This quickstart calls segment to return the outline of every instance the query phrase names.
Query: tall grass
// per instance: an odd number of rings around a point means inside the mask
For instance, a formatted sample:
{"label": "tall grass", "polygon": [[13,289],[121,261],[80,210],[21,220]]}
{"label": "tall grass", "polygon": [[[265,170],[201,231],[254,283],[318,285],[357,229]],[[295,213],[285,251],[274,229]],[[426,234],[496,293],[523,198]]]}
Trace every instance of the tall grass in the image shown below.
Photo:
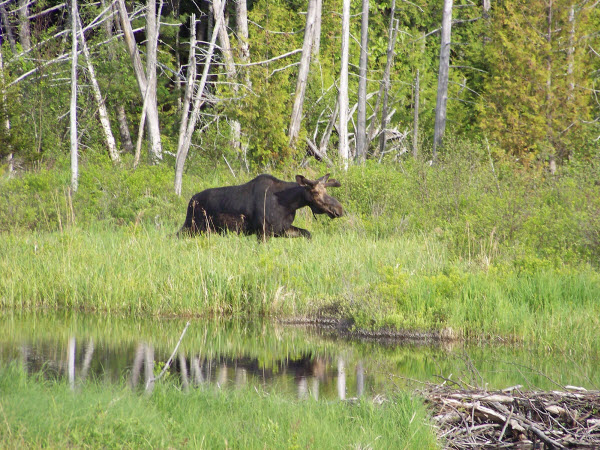
{"label": "tall grass", "polygon": [[548,343],[564,348],[574,346],[600,350],[600,273],[586,266],[556,268],[536,260],[514,260],[511,264],[493,265],[485,271],[452,256],[438,238],[429,236],[368,238],[355,232],[333,233],[323,230],[311,241],[300,239],[273,239],[262,243],[254,237],[212,235],[193,239],[177,239],[151,227],[126,227],[113,230],[71,228],[62,232],[0,235],[0,252],[6,256],[0,263],[0,307],[12,309],[70,309],[122,314],[165,316],[272,317],[280,318],[329,316],[352,319],[356,327],[371,329],[453,330],[454,334],[474,338],[501,336],[506,339]]}
{"label": "tall grass", "polygon": [[28,377],[14,365],[0,370],[0,440],[5,448],[69,448],[73,447],[104,448],[324,448],[437,448],[436,438],[427,423],[427,414],[422,403],[406,394],[393,394],[381,406],[365,400],[353,404],[340,402],[294,401],[275,395],[247,390],[221,391],[210,388],[184,392],[166,383],[158,384],[151,396],[136,395],[129,388],[89,383],[76,392],[71,391],[67,384]]}
{"label": "tall grass", "polygon": [[[536,168],[528,170],[492,161],[484,147],[470,142],[449,142],[447,152],[433,168],[412,159],[394,166],[369,164],[333,174],[343,187],[331,190],[348,212],[342,219],[315,218],[302,210],[295,223],[312,231],[314,240],[272,239],[263,244],[253,237],[209,235],[190,240],[172,238],[183,220],[188,196],[204,188],[247,181],[251,174],[234,176],[226,170],[205,169],[186,175],[186,191],[181,199],[171,193],[172,170],[164,167],[143,167],[135,171],[114,168],[94,160],[83,167],[79,191],[73,196],[66,188],[69,172],[59,167],[51,171],[27,174],[15,180],[0,179],[0,258],[0,306],[6,308],[69,308],[142,315],[309,316],[330,315],[352,319],[357,327],[373,329],[452,329],[455,334],[471,337],[501,336],[509,339],[600,348],[597,332],[600,308],[600,192],[598,168],[594,161],[564,166],[556,176]],[[310,178],[323,174],[325,167],[304,170]],[[293,171],[277,174],[291,180]]]}

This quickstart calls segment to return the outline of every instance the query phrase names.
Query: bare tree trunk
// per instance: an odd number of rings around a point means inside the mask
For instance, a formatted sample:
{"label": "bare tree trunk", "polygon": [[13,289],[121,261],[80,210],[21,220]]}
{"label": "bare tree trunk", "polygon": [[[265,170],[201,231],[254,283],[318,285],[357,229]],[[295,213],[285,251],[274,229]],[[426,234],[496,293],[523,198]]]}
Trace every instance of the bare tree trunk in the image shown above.
{"label": "bare tree trunk", "polygon": [[31,46],[31,37],[30,24],[28,16],[28,10],[29,0],[19,0],[18,16],[19,18],[19,37],[21,45],[24,51],[30,50]]}
{"label": "bare tree trunk", "polygon": [[70,119],[70,134],[71,170],[71,190],[76,193],[78,186],[78,147],[77,124],[77,66],[78,56],[77,45],[78,41],[77,36],[78,31],[77,22],[78,13],[77,4],[77,0],[71,0],[72,54],[71,83]]}
{"label": "bare tree trunk", "polygon": [[162,160],[162,148],[158,113],[157,98],[157,77],[156,73],[157,59],[157,50],[160,22],[160,18],[163,2],[161,0],[158,13],[156,11],[156,0],[147,0],[146,23],[146,75],[148,82],[148,101],[147,123],[150,142],[150,159],[153,163],[157,163]]}
{"label": "bare tree trunk", "polygon": [[413,131],[413,157],[417,159],[418,153],[418,137],[419,115],[420,87],[420,72],[418,68],[417,70],[414,88],[414,108]]}
{"label": "bare tree trunk", "polygon": [[[160,131],[158,113],[158,109],[156,101],[156,91],[152,94],[149,89],[152,85],[156,86],[156,81],[152,83],[147,80],[147,75],[144,71],[138,49],[136,45],[131,25],[125,5],[124,0],[118,0],[118,4],[121,25],[125,40],[132,62],[142,99],[147,99],[147,108],[148,132],[150,139],[150,152],[152,161],[155,162],[162,159],[162,149],[160,141]],[[151,36],[147,36],[148,41],[152,40],[156,41],[158,37],[157,23],[154,32]],[[154,58],[154,62],[148,65],[156,67],[156,50],[153,56],[148,54],[148,59]],[[154,15],[154,22],[156,22],[156,15]],[[153,0],[148,0],[151,4]],[[154,77],[156,75],[154,69]]]}
{"label": "bare tree trunk", "polygon": [[[5,118],[4,125],[7,135],[10,135],[10,127],[11,129],[10,121],[8,113],[6,93],[5,86],[4,69],[3,62],[2,45],[0,42],[0,83],[1,93],[0,91],[1,99],[2,114]],[[14,159],[10,144],[9,145],[9,153],[7,157],[8,169],[8,176],[10,179],[14,174]]]}
{"label": "bare tree trunk", "polygon": [[[211,39],[204,64],[203,74],[196,92],[196,94],[191,115],[188,120],[189,105],[194,89],[196,68],[195,67],[196,63],[194,46],[190,46],[190,68],[193,63],[193,78],[189,75],[187,80],[184,109],[180,126],[178,147],[176,159],[174,190],[177,195],[181,195],[183,169],[191,143],[192,136],[199,116],[203,93],[205,88],[218,33],[218,28],[224,20],[223,15],[223,9],[215,10],[215,20],[216,24]],[[195,41],[195,31],[190,39]],[[223,7],[224,3],[219,6]],[[195,20],[195,16],[191,17]]]}
{"label": "bare tree trunk", "polygon": [[320,48],[321,23],[322,19],[322,0],[316,0],[316,9],[314,30],[313,34],[312,55],[312,60],[319,60]]}
{"label": "bare tree trunk", "polygon": [[119,127],[119,131],[121,142],[121,146],[123,150],[130,153],[134,153],[134,146],[132,141],[126,114],[124,105],[120,102],[116,107],[117,115],[117,119]]}
{"label": "bare tree trunk", "polygon": [[567,52],[567,66],[568,88],[568,94],[567,101],[571,102],[573,98],[574,88],[575,86],[573,77],[574,67],[575,39],[575,7],[573,3],[569,8],[568,22],[570,26],[569,33],[569,42]]}
{"label": "bare tree trunk", "polygon": [[[134,147],[132,142],[126,115],[125,108],[122,102],[119,102],[115,107],[119,129],[120,141],[122,150],[130,153],[134,153]],[[113,20],[104,20],[103,24],[107,38],[110,39],[113,37],[113,33],[112,29],[113,25]],[[112,62],[115,60],[114,42],[110,42],[107,47],[109,58]],[[120,27],[118,17],[118,13],[112,17],[114,17],[114,25],[119,31]],[[103,9],[107,9],[106,0],[101,0],[101,2]],[[114,2],[110,9],[115,8]]]}
{"label": "bare tree trunk", "polygon": [[451,41],[451,28],[453,0],[444,0],[444,5],[442,21],[440,57],[436,109],[433,149],[433,159],[436,159],[438,150],[441,146],[445,130],[446,122],[447,98],[449,75],[450,45]]}
{"label": "bare tree trunk", "polygon": [[[213,0],[213,13],[215,16],[215,30],[217,31],[222,54],[225,62],[225,66],[228,80],[235,84],[233,85],[234,93],[238,93],[238,88],[236,82],[236,72],[234,60],[225,20],[219,21],[216,16],[217,11],[225,11],[225,6],[226,0]],[[241,148],[240,142],[241,130],[240,123],[235,120],[231,120],[232,140],[232,146],[238,153]]]}
{"label": "bare tree trunk", "polygon": [[397,32],[396,19],[394,18],[395,14],[395,0],[392,0],[390,17],[390,21],[388,33],[389,38],[387,52],[386,65],[380,91],[382,106],[382,113],[379,148],[379,153],[383,156],[385,149],[387,137],[386,133],[388,113],[388,101],[390,85],[390,73],[394,58],[394,49]]}
{"label": "bare tree trunk", "polygon": [[488,17],[489,19],[489,13],[491,9],[491,0],[483,0],[483,17],[487,19]]}
{"label": "bare tree trunk", "polygon": [[[102,96],[98,82],[95,74],[95,70],[91,61],[90,55],[85,38],[84,33],[79,33],[83,52],[86,62],[94,95],[98,108],[99,119],[103,130],[109,155],[113,163],[121,162],[117,149],[116,144],[111,128],[108,114],[104,100]],[[78,21],[80,28],[82,28],[80,19],[78,15]]]}
{"label": "bare tree trunk", "polygon": [[306,86],[309,72],[311,52],[313,41],[314,26],[316,11],[316,0],[309,0],[308,5],[302,53],[297,81],[295,97],[290,123],[289,132],[289,143],[290,147],[295,148],[300,130]]}
{"label": "bare tree trunk", "polygon": [[368,32],[369,10],[369,0],[362,0],[361,40],[359,68],[358,103],[356,141],[356,158],[359,162],[363,162],[366,158],[367,150],[366,121],[366,115],[367,77],[368,53]]}
{"label": "bare tree trunk", "polygon": [[348,167],[349,152],[348,139],[348,110],[349,106],[348,91],[348,73],[349,51],[349,30],[350,8],[350,0],[343,0],[342,25],[341,63],[340,77],[339,98],[339,155],[343,162],[346,170]]}
{"label": "bare tree trunk", "polygon": [[10,23],[6,9],[3,3],[0,7],[0,17],[1,21],[0,24],[3,30],[6,34],[8,38],[12,53],[15,54],[17,50],[16,45],[15,35],[11,23]]}
{"label": "bare tree trunk", "polygon": [[239,42],[240,56],[241,61],[244,63],[248,62],[250,58],[249,45],[248,17],[247,14],[247,4],[246,0],[236,0],[236,22],[237,34]]}
{"label": "bare tree trunk", "polygon": [[326,156],[327,154],[327,149],[332,131],[335,125],[336,120],[339,112],[339,97],[336,102],[328,123],[324,132],[321,140],[319,145],[319,149],[320,153]]}

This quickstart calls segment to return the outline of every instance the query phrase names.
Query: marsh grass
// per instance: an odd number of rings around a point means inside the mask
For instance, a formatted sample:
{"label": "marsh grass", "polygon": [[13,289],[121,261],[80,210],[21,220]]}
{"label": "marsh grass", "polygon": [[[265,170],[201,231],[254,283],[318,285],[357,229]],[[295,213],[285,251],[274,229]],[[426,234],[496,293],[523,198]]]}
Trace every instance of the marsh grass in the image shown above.
{"label": "marsh grass", "polygon": [[73,392],[66,383],[27,376],[15,365],[0,369],[0,438],[3,448],[69,448],[73,447],[102,448],[348,448],[437,448],[436,439],[427,422],[427,413],[422,403],[407,394],[392,394],[380,405],[367,400],[352,403],[336,402],[296,401],[254,390],[221,391],[213,388],[201,388],[184,392],[166,382],[157,384],[151,396],[137,394],[125,387],[87,383]]}
{"label": "marsh grass", "polygon": [[[397,165],[368,164],[332,174],[343,186],[331,191],[343,203],[347,216],[336,220],[312,216],[309,211],[300,211],[294,224],[312,231],[314,239],[271,239],[264,243],[251,236],[210,235],[192,239],[173,238],[183,221],[188,197],[203,188],[244,182],[253,177],[246,173],[235,178],[226,170],[207,169],[186,175],[184,195],[180,198],[171,193],[172,170],[164,166],[116,169],[102,161],[91,161],[84,165],[77,195],[68,193],[68,168],[28,173],[14,180],[0,179],[0,297],[0,307],[13,309],[60,308],[123,314],[167,316],[302,317],[332,316],[352,319],[356,327],[374,329],[452,330],[452,334],[476,339],[498,336],[505,340],[533,342],[565,348],[584,345],[599,350],[600,284],[600,186],[594,182],[600,175],[594,164],[571,163],[552,176],[541,167],[528,170],[499,162],[491,163],[487,151],[475,142],[449,142],[448,152],[434,168],[413,159]],[[325,166],[303,171],[312,179],[326,171]],[[294,171],[276,174],[292,180]]]}
{"label": "marsh grass", "polygon": [[353,319],[355,327],[369,329],[452,330],[455,335],[478,339],[498,336],[510,341],[549,343],[561,349],[584,346],[597,352],[600,347],[600,338],[596,332],[600,325],[600,274],[588,266],[555,268],[540,260],[514,260],[509,264],[497,264],[482,270],[480,266],[453,257],[437,236],[371,238],[349,230],[343,234],[320,230],[312,241],[301,239],[271,239],[266,242],[233,234],[180,239],[150,226],[84,230],[73,227],[62,232],[1,235],[0,252],[7,257],[0,261],[0,301],[3,308],[20,310],[69,309],[142,316],[265,317],[275,318],[332,316]]}

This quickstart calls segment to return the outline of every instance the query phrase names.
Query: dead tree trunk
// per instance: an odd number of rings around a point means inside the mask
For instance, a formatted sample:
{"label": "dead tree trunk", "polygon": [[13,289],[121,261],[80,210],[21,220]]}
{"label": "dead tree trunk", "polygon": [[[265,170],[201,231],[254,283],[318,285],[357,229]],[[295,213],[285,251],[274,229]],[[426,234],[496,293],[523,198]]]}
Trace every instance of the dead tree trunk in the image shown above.
{"label": "dead tree trunk", "polygon": [[348,90],[348,73],[349,51],[349,31],[350,9],[350,0],[343,0],[342,25],[341,61],[339,93],[339,154],[346,170],[348,167],[349,152],[348,137],[348,111],[349,107]]}
{"label": "dead tree trunk", "polygon": [[30,24],[28,16],[28,12],[29,0],[20,0],[19,3],[18,13],[19,21],[19,39],[24,52],[30,50],[31,46],[31,37]]}
{"label": "dead tree trunk", "polygon": [[[134,153],[134,147],[132,141],[124,105],[120,99],[119,103],[115,106],[118,125],[121,145],[122,150],[130,153]],[[103,24],[107,37],[110,41],[113,36],[113,32],[112,28],[113,24],[120,31],[120,26],[118,18],[118,14],[113,16],[115,20],[105,20]],[[107,48],[110,61],[115,61],[115,55],[114,42],[109,42]],[[101,2],[103,9],[107,9],[106,0],[101,0]],[[111,5],[111,10],[116,8],[114,4]]]}
{"label": "dead tree trunk", "polygon": [[394,58],[394,49],[396,37],[397,21],[394,17],[395,15],[395,0],[392,0],[390,16],[390,22],[388,32],[389,39],[388,43],[387,52],[386,65],[380,91],[382,107],[382,113],[379,148],[379,152],[382,156],[385,152],[386,138],[387,138],[386,133],[388,114],[388,103],[390,84],[390,74]]}
{"label": "dead tree trunk", "polygon": [[436,108],[433,149],[433,161],[437,156],[437,152],[442,143],[446,124],[446,116],[448,92],[450,51],[451,37],[451,28],[453,0],[444,0],[444,4],[442,21],[440,55]]}
{"label": "dead tree trunk", "polygon": [[161,142],[157,100],[157,77],[156,73],[157,61],[157,51],[160,23],[160,18],[163,2],[161,0],[158,12],[158,15],[156,11],[156,0],[147,0],[146,23],[146,73],[147,81],[148,109],[147,118],[148,133],[150,140],[150,159],[152,163],[157,163],[162,160],[162,146]]}
{"label": "dead tree trunk", "polygon": [[321,23],[322,17],[322,0],[316,0],[316,9],[314,30],[313,34],[312,55],[312,60],[319,60],[320,48]]}
{"label": "dead tree trunk", "polygon": [[71,80],[70,115],[70,145],[71,167],[71,190],[76,193],[78,186],[78,147],[77,124],[77,70],[78,52],[77,45],[78,41],[77,34],[78,30],[77,21],[78,13],[77,4],[77,0],[71,0],[72,54]]}
{"label": "dead tree trunk", "polygon": [[[162,150],[160,138],[160,131],[158,113],[158,109],[156,99],[156,91],[152,94],[150,91],[150,85],[156,86],[156,82],[149,82],[145,73],[137,46],[134,37],[131,25],[125,5],[124,0],[118,0],[118,4],[121,25],[125,40],[132,62],[142,99],[144,99],[147,106],[145,110],[148,122],[148,130],[150,141],[150,153],[152,162],[156,162],[162,158]],[[147,36],[149,41],[152,37],[155,41],[158,36],[158,24],[154,27],[155,31],[152,36]],[[154,50],[154,60],[150,67],[156,65],[156,53]],[[153,58],[149,54],[147,58]],[[156,22],[156,15],[154,19]]]}
{"label": "dead tree trunk", "polygon": [[9,20],[7,11],[3,3],[0,7],[0,17],[1,21],[0,23],[4,32],[5,32],[9,42],[11,48],[11,52],[14,54],[17,52],[16,45],[15,35],[11,24]]}
{"label": "dead tree trunk", "polygon": [[240,59],[243,63],[247,63],[250,60],[249,43],[248,18],[247,13],[247,4],[246,0],[236,0],[236,25],[239,44],[240,55]]}
{"label": "dead tree trunk", "polygon": [[[7,105],[7,99],[5,87],[4,69],[3,62],[2,46],[0,42],[0,83],[1,93],[0,91],[1,98],[2,116],[5,117],[4,121],[4,125],[7,135],[10,135],[10,128],[11,128]],[[10,144],[9,144],[7,160],[8,166],[8,178],[12,177],[14,173],[14,162],[12,150]]]}
{"label": "dead tree trunk", "polygon": [[366,121],[366,115],[367,77],[368,53],[368,32],[369,10],[369,0],[362,0],[361,40],[359,68],[358,102],[357,115],[356,148],[356,158],[359,162],[363,162],[366,158],[367,150]]}
{"label": "dead tree trunk", "polygon": [[[85,39],[84,33],[79,33],[83,52],[90,77],[92,88],[97,105],[99,118],[104,134],[109,155],[113,163],[117,163],[121,161],[116,147],[116,143],[111,128],[109,118],[105,103],[101,93],[99,85],[95,73],[95,71]],[[78,15],[78,21],[80,28],[82,28],[80,19]]]}
{"label": "dead tree trunk", "polygon": [[[231,46],[228,34],[225,20],[219,21],[216,16],[217,11],[224,11],[226,0],[213,0],[213,13],[215,16],[215,29],[218,34],[219,43],[224,61],[228,80],[233,84],[234,93],[237,94],[238,88],[236,81],[236,70]],[[238,153],[241,148],[240,142],[241,136],[241,128],[240,123],[236,120],[231,120],[232,140],[232,146]]]}
{"label": "dead tree trunk", "polygon": [[290,147],[295,148],[300,130],[305,92],[310,66],[311,52],[313,41],[314,26],[316,13],[316,0],[309,0],[308,5],[306,23],[302,53],[297,81],[295,97],[291,118],[289,130],[289,143]]}
{"label": "dead tree trunk", "polygon": [[[195,68],[190,71],[194,74],[189,74],[186,86],[186,92],[184,102],[184,106],[179,134],[179,140],[176,161],[174,188],[176,194],[181,196],[183,170],[191,142],[191,139],[199,116],[203,93],[205,88],[218,33],[217,27],[224,21],[223,9],[215,10],[215,25],[204,64],[203,73],[199,85],[196,90],[196,94],[191,114],[189,116],[189,104],[194,90],[196,58],[194,49],[195,45],[190,45],[190,51],[189,64]],[[195,27],[190,41],[195,41]],[[192,21],[196,17],[192,14]],[[223,2],[220,6],[224,6]]]}
{"label": "dead tree trunk", "polygon": [[413,157],[417,159],[418,153],[418,137],[419,115],[420,89],[420,71],[417,69],[415,80],[414,91],[414,107],[413,130]]}

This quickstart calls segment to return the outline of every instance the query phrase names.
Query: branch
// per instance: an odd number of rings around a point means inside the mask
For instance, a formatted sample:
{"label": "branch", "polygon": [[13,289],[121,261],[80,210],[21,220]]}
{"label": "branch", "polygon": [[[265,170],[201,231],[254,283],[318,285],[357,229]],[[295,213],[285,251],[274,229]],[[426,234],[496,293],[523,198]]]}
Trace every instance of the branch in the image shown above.
{"label": "branch", "polygon": [[169,368],[175,355],[182,340],[190,324],[188,320],[179,340],[167,362],[160,373],[157,377],[153,377],[148,380],[146,384],[146,389],[147,391],[151,383],[160,379]]}
{"label": "branch", "polygon": [[285,58],[293,55],[302,52],[302,49],[296,49],[281,55],[271,58],[272,59],[256,62],[240,64],[235,64],[239,67],[245,67],[257,65],[266,64]]}

